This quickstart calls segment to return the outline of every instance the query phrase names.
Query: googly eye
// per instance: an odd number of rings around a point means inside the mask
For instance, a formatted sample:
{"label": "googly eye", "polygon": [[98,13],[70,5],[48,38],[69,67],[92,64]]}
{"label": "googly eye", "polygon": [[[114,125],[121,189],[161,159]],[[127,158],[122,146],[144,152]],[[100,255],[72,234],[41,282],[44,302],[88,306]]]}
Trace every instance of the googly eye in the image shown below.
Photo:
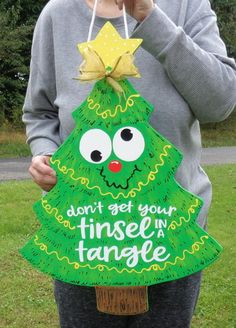
{"label": "googly eye", "polygon": [[91,163],[98,164],[99,164],[107,160],[111,154],[112,148],[112,144],[109,135],[102,130],[100,129],[92,129],[83,134],[83,135],[80,141],[79,150],[84,159]]}
{"label": "googly eye", "polygon": [[128,126],[122,128],[117,131],[113,139],[113,150],[117,157],[123,160],[128,162],[137,160],[142,154],[145,148],[145,143],[144,138],[142,134],[138,129],[133,127]]}

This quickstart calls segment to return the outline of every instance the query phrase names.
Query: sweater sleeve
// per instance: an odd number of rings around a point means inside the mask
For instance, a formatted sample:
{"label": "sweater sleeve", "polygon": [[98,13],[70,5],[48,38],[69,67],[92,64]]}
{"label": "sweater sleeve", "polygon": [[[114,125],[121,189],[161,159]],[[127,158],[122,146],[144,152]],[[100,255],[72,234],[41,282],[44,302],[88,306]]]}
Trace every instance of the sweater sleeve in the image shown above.
{"label": "sweater sleeve", "polygon": [[43,11],[37,22],[34,33],[32,47],[31,58],[30,75],[25,100],[23,107],[23,121],[26,126],[27,142],[30,146],[33,156],[40,155],[53,154],[60,144],[59,131],[59,125],[58,110],[54,103],[56,98],[55,71],[54,60],[53,39],[51,18]]}
{"label": "sweater sleeve", "polygon": [[157,6],[147,18],[140,24],[136,28],[132,36],[134,38],[142,38],[143,42],[142,46],[162,64],[169,78],[175,87],[185,100],[198,120],[203,123],[208,122],[214,122],[224,120],[233,110],[236,104],[236,68],[235,61],[227,56],[226,49],[224,44],[219,35],[215,13],[212,11],[208,0],[202,0],[198,1],[190,0],[191,4],[191,10],[189,9],[183,28],[178,26]]}

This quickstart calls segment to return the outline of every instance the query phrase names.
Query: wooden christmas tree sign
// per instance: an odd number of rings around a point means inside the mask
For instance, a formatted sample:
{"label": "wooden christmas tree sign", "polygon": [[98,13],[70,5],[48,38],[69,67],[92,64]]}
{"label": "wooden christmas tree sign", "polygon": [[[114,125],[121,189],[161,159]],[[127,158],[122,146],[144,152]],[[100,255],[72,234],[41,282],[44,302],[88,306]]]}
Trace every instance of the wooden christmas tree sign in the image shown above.
{"label": "wooden christmas tree sign", "polygon": [[220,245],[195,222],[204,201],[181,187],[174,177],[183,157],[177,148],[150,126],[149,122],[153,107],[132,86],[127,77],[138,77],[139,73],[133,62],[133,54],[142,41],[135,39],[124,40],[110,23],[106,23],[95,40],[78,45],[84,59],[80,69],[82,81],[96,80],[93,90],[87,98],[72,114],[77,126],[51,158],[51,166],[56,171],[58,182],[52,190],[33,206],[42,227],[21,250],[21,254],[35,267],[57,279],[72,284],[96,287],[97,303],[99,311],[116,314],[133,314],[142,313],[148,310],[147,286],[181,278],[201,270],[217,259],[222,249]]}

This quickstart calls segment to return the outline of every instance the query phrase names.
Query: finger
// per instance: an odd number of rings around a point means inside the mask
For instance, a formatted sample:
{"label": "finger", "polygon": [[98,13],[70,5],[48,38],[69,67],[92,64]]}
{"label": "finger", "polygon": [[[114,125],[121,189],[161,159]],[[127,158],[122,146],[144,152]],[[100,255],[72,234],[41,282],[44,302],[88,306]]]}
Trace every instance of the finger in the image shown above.
{"label": "finger", "polygon": [[56,174],[54,170],[49,166],[49,158],[43,156],[39,156],[32,159],[31,167],[36,170],[42,175],[47,175],[56,176]]}
{"label": "finger", "polygon": [[124,0],[116,0],[116,3],[119,9],[122,10],[123,8],[123,6]]}
{"label": "finger", "polygon": [[50,166],[50,160],[51,156],[43,156],[42,161],[43,159],[43,161],[46,165]]}
{"label": "finger", "polygon": [[48,175],[41,174],[40,172],[33,167],[32,166],[29,168],[29,172],[33,179],[39,186],[46,185],[55,185],[57,181],[57,180],[56,176]]}
{"label": "finger", "polygon": [[57,181],[57,180],[55,177],[53,180],[53,178],[49,176],[45,176],[43,177],[40,175],[38,175],[37,171],[31,171],[30,173],[34,182],[41,187],[43,185],[55,185]]}
{"label": "finger", "polygon": [[47,192],[48,192],[53,189],[53,188],[55,185],[46,184],[44,185],[39,186],[42,188],[40,189],[42,189]]}

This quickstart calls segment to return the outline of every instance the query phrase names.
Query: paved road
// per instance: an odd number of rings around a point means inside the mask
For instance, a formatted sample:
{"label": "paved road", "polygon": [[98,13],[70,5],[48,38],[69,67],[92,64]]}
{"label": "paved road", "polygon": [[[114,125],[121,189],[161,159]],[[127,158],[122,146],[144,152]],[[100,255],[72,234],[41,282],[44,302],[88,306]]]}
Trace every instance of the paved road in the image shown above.
{"label": "paved road", "polygon": [[15,180],[31,179],[30,178],[30,174],[29,176],[28,169],[31,158],[20,158],[16,159],[14,158],[12,159],[0,159],[0,181]]}
{"label": "paved road", "polygon": [[203,149],[202,155],[202,159],[201,164],[204,165],[223,164],[227,164],[236,163],[236,147],[215,147],[213,148],[207,148]]}
{"label": "paved road", "polygon": [[[20,159],[0,159],[0,181],[15,180],[29,179],[30,177],[28,173],[28,169],[31,158],[22,158]],[[224,164],[231,163],[236,163],[236,147],[217,147],[215,148],[209,148],[203,149],[202,158],[202,165]]]}

